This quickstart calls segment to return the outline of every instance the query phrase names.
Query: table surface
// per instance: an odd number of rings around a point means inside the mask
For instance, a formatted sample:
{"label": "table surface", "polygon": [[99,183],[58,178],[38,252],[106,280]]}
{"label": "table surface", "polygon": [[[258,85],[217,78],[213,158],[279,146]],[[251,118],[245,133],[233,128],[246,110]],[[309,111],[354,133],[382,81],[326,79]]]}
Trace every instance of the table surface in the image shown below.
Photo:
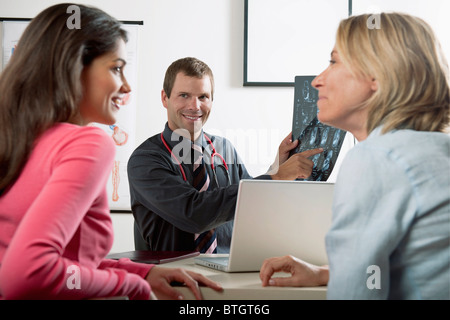
{"label": "table surface", "polygon": [[[194,263],[194,258],[189,258],[159,265],[163,267],[177,268],[179,267],[202,274],[214,281],[220,283],[224,289],[221,293],[206,287],[202,287],[201,291],[204,299],[209,300],[312,300],[322,300],[326,299],[327,286],[313,287],[263,287],[258,272],[229,273],[198,265]],[[186,299],[196,299],[187,287],[180,287],[179,289]],[[279,273],[275,276],[286,276],[286,273]]]}

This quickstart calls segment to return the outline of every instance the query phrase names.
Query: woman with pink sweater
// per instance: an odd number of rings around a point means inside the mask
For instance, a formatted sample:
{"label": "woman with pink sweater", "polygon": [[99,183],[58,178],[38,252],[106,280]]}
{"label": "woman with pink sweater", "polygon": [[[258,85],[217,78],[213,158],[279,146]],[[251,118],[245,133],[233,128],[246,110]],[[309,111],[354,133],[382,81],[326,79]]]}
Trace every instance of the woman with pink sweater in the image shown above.
{"label": "woman with pink sweater", "polygon": [[183,270],[136,263],[126,259],[116,261],[104,259],[113,244],[113,232],[106,192],[106,183],[113,165],[115,149],[113,140],[100,129],[87,124],[94,122],[110,125],[114,124],[123,99],[131,90],[124,75],[127,36],[118,21],[98,9],[80,5],[80,28],[69,28],[67,21],[71,15],[67,3],[49,7],[32,20],[22,37],[10,61],[0,76],[0,169],[0,299],[87,299],[103,297],[126,296],[132,299],[148,299],[159,294],[175,299],[183,298],[175,288],[170,286],[171,281],[184,282],[200,300],[199,283],[221,291],[219,285],[199,274]]}

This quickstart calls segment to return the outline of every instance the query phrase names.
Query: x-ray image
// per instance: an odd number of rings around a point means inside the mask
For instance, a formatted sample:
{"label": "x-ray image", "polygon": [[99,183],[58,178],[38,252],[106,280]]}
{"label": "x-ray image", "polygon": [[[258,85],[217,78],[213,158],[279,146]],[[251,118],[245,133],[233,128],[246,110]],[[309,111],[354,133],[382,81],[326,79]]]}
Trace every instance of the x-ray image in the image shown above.
{"label": "x-ray image", "polygon": [[310,158],[314,163],[313,171],[310,177],[306,179],[300,179],[298,180],[319,181],[326,181],[330,175],[334,167],[347,131],[341,130],[324,124],[319,121],[317,117],[318,110],[317,107],[318,93],[316,89],[311,86],[314,76],[295,76],[294,108],[293,117],[292,138],[299,140],[299,145],[290,154],[299,153],[308,150],[318,148],[324,148],[323,152]]}

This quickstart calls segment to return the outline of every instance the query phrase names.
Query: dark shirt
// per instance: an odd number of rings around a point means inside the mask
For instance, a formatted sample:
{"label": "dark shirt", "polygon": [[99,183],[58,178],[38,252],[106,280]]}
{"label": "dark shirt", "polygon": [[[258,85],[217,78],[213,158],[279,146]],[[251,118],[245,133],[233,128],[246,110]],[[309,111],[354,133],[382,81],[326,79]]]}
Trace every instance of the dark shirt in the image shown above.
{"label": "dark shirt", "polygon": [[[209,190],[200,192],[192,186],[193,175],[190,150],[192,142],[174,133],[166,124],[163,134],[164,139],[170,149],[177,159],[176,161],[164,145],[160,134],[151,137],[141,144],[132,154],[128,163],[128,175],[130,188],[131,206],[135,221],[135,244],[136,250],[168,251],[177,251],[194,250],[194,235],[215,228],[218,242],[217,253],[229,253],[239,180],[252,178],[247,171],[236,151],[229,141],[222,137],[207,135],[218,153],[223,157],[228,167],[229,181],[222,161],[219,156],[214,156],[215,175],[211,166],[211,155],[212,149],[203,133],[195,143],[202,144],[205,150],[204,158],[207,171],[211,181]],[[185,182],[177,160],[180,162],[186,177]],[[270,175],[262,175],[257,179],[270,179]]]}

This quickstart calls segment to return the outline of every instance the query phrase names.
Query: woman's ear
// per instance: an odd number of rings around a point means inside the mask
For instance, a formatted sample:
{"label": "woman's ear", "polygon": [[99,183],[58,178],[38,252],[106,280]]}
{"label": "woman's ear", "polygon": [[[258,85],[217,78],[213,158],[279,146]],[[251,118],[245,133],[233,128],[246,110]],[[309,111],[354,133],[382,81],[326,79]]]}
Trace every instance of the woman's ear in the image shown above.
{"label": "woman's ear", "polygon": [[371,84],[371,88],[374,92],[378,90],[378,83],[376,79],[374,78],[372,78]]}

